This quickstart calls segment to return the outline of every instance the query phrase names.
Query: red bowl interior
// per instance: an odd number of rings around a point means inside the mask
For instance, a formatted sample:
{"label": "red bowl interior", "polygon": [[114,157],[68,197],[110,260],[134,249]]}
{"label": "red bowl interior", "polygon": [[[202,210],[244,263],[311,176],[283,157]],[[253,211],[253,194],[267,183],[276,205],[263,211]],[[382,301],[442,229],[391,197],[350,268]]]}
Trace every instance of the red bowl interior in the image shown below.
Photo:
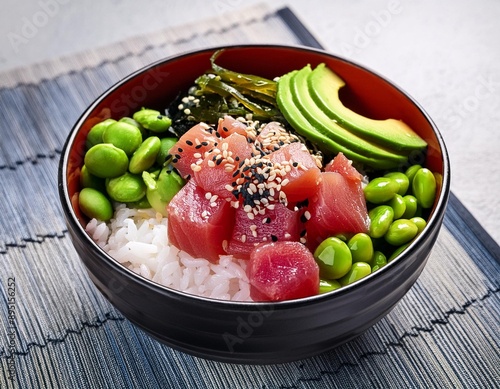
{"label": "red bowl interior", "polygon": [[[239,46],[227,48],[219,57],[217,63],[222,66],[238,72],[254,74],[269,78],[276,77],[309,64],[313,67],[323,62],[345,80],[346,84],[341,93],[341,98],[344,104],[353,110],[375,119],[393,118],[402,120],[428,142],[427,158],[425,163],[432,171],[444,174],[444,154],[432,123],[428,117],[414,101],[402,91],[382,77],[356,64],[323,52],[304,48],[277,46]],[[202,51],[186,54],[158,62],[129,76],[114,86],[97,100],[86,112],[75,126],[76,133],[68,156],[67,175],[68,191],[75,212],[82,226],[86,221],[78,209],[77,198],[79,187],[79,175],[85,151],[85,139],[91,127],[98,122],[110,117],[116,119],[131,115],[143,106],[163,111],[178,94],[192,85],[196,77],[210,68],[210,57],[216,49],[209,49]],[[424,163],[417,160],[412,163]]]}

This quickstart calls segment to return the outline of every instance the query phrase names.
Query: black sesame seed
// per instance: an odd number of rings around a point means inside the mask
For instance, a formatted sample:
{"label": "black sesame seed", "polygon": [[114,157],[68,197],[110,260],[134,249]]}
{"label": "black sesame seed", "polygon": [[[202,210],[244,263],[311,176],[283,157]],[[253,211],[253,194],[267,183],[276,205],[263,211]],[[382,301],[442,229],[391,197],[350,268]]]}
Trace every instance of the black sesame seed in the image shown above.
{"label": "black sesame seed", "polygon": [[274,235],[271,235],[271,240],[274,242],[278,241],[278,237]]}
{"label": "black sesame seed", "polygon": [[302,214],[300,218],[300,220],[302,223],[306,223],[308,219],[306,218],[304,214]]}
{"label": "black sesame seed", "polygon": [[178,152],[182,153],[183,151],[183,149],[179,147],[178,150]]}
{"label": "black sesame seed", "polygon": [[178,162],[178,159],[174,158],[172,159],[172,163],[174,163],[174,164]]}
{"label": "black sesame seed", "polygon": [[217,161],[215,162],[217,166],[221,164],[223,160],[221,159],[217,159],[219,160],[215,160]]}
{"label": "black sesame seed", "polygon": [[227,127],[223,126],[223,131],[228,132],[229,131]]}
{"label": "black sesame seed", "polygon": [[203,146],[200,144],[199,144],[195,146],[195,149],[199,149]]}
{"label": "black sesame seed", "polygon": [[297,167],[298,166],[298,162],[294,162],[292,163],[293,167]]}
{"label": "black sesame seed", "polygon": [[306,235],[307,231],[305,229],[300,232],[300,237],[304,237]]}
{"label": "black sesame seed", "polygon": [[193,146],[193,142],[189,140],[186,140],[186,144],[190,146]]}
{"label": "black sesame seed", "polygon": [[176,154],[173,156],[177,159],[181,159],[181,156],[177,154]]}
{"label": "black sesame seed", "polygon": [[238,157],[237,155],[235,158],[235,161],[239,161],[240,159],[239,155]]}
{"label": "black sesame seed", "polygon": [[208,142],[204,141],[200,143],[202,144],[200,145],[207,146],[208,146]]}

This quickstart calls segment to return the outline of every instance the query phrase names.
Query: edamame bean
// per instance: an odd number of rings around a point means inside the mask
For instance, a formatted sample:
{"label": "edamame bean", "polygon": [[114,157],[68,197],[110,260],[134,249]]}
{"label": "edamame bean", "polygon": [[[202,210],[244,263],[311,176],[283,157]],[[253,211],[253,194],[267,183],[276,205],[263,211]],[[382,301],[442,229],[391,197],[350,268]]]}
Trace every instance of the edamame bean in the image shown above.
{"label": "edamame bean", "polygon": [[385,254],[380,251],[375,251],[371,260],[370,264],[372,268],[372,272],[374,272],[378,270],[387,264],[387,259],[385,255]]}
{"label": "edamame bean", "polygon": [[369,231],[369,235],[373,238],[380,238],[385,235],[390,226],[394,219],[394,213],[393,209],[389,206],[385,205],[381,205],[376,207],[369,211],[370,225]]}
{"label": "edamame bean", "polygon": [[423,209],[432,208],[436,194],[436,180],[434,175],[429,169],[425,168],[420,168],[416,173],[413,179],[412,183],[412,187],[413,193],[417,200],[418,204],[422,206]]}
{"label": "edamame bean", "polygon": [[117,177],[123,174],[127,171],[129,162],[127,155],[123,150],[109,143],[102,143],[94,146],[87,151],[84,158],[84,163],[90,173],[98,177],[105,178],[112,178]]}
{"label": "edamame bean", "polygon": [[103,141],[106,143],[110,143],[119,148],[125,151],[128,156],[132,155],[135,150],[141,145],[142,141],[142,135],[140,131],[136,126],[123,122],[117,122],[113,123],[106,128],[103,133]]}
{"label": "edamame bean", "polygon": [[160,150],[161,142],[159,138],[155,136],[152,136],[143,141],[141,144],[133,154],[130,160],[129,167],[129,171],[134,174],[138,174],[150,168],[156,161],[157,156]]}
{"label": "edamame bean", "polygon": [[168,158],[170,149],[171,149],[174,144],[178,142],[176,138],[162,138],[161,141],[161,146],[156,161],[158,165],[162,166]]}
{"label": "edamame bean", "polygon": [[108,199],[103,193],[95,189],[91,188],[84,188],[80,191],[78,199],[80,210],[87,216],[90,218],[94,218],[102,221],[106,221],[110,220],[113,215],[113,210],[111,202]]}
{"label": "edamame bean", "polygon": [[320,280],[319,291],[320,294],[326,293],[337,289],[342,288],[341,287],[340,283],[336,280]]}
{"label": "edamame bean", "polygon": [[131,203],[127,203],[127,207],[130,208],[141,209],[145,209],[152,208],[152,207],[148,200],[146,196],[144,196],[141,200]]}
{"label": "edamame bean", "polygon": [[410,166],[406,171],[405,174],[408,178],[409,182],[409,187],[411,187],[413,180],[414,177],[417,171],[422,168],[422,166],[418,164]]}
{"label": "edamame bean", "polygon": [[331,237],[324,240],[317,248],[314,253],[314,257],[320,269],[320,277],[326,279],[337,279],[342,277],[350,270],[352,263],[352,255],[346,243],[339,239],[334,237]]}
{"label": "edamame bean", "polygon": [[85,165],[83,165],[80,172],[80,184],[82,188],[92,188],[100,191],[101,192],[105,192],[105,184],[104,179],[91,174]]}
{"label": "edamame bean", "polygon": [[404,251],[410,244],[411,243],[407,243],[397,248],[391,255],[388,260],[388,263],[392,261]]}
{"label": "edamame bean", "polygon": [[369,264],[364,262],[355,262],[345,276],[339,279],[340,285],[345,286],[351,284],[371,274],[371,268]]}
{"label": "edamame bean", "polygon": [[401,218],[408,219],[414,217],[417,211],[418,205],[417,200],[414,196],[410,195],[407,195],[403,197],[403,199],[405,203],[405,210]]}
{"label": "edamame bean", "polygon": [[132,118],[128,117],[121,117],[123,118],[119,119],[119,122],[124,122],[132,125],[138,128],[141,132],[142,137],[146,136],[146,131],[142,125]]}
{"label": "edamame bean", "polygon": [[144,108],[137,112],[133,114],[133,119],[140,123],[143,127],[152,131],[159,133],[167,131],[171,124],[171,119],[166,116],[161,115],[159,111],[150,109]]}
{"label": "edamame bean", "polygon": [[140,201],[146,194],[146,186],[142,180],[141,176],[132,174],[127,172],[118,177],[106,180],[106,189],[108,194],[113,200],[124,203],[130,203]]}
{"label": "edamame bean", "polygon": [[366,200],[374,204],[380,204],[388,201],[392,199],[399,189],[399,185],[394,179],[386,177],[378,177],[370,181],[364,189],[364,192]]}
{"label": "edamame bean", "polygon": [[400,194],[396,194],[387,204],[388,205],[393,209],[394,213],[394,219],[398,219],[402,217],[406,210],[406,204],[403,198]]}
{"label": "edamame bean", "polygon": [[92,127],[87,135],[86,142],[86,146],[87,150],[91,148],[91,147],[95,145],[103,142],[102,136],[105,129],[111,124],[116,122],[116,120],[110,118],[98,123]]}
{"label": "edamame bean", "polygon": [[184,181],[180,175],[168,167],[162,169],[159,173],[150,173],[145,170],[142,174],[142,178],[147,187],[146,196],[152,207],[158,212],[167,217],[167,206],[171,200],[184,185]]}
{"label": "edamame bean", "polygon": [[420,234],[426,226],[427,223],[426,220],[420,217],[414,217],[409,220],[411,221],[416,225],[418,229],[418,233],[416,234]]}
{"label": "edamame bean", "polygon": [[371,240],[370,236],[364,233],[358,233],[353,236],[348,242],[348,246],[351,252],[352,258],[352,262],[369,262],[372,258],[374,252],[372,238]]}
{"label": "edamame bean", "polygon": [[390,226],[387,232],[384,236],[385,240],[390,244],[394,246],[399,246],[409,242],[417,235],[418,231],[418,227],[411,221],[407,219],[398,219],[393,222]]}
{"label": "edamame bean", "polygon": [[400,189],[396,192],[401,196],[405,195],[409,187],[409,180],[407,176],[403,173],[399,172],[391,172],[384,175],[384,177],[386,177],[390,178],[394,180],[398,183]]}

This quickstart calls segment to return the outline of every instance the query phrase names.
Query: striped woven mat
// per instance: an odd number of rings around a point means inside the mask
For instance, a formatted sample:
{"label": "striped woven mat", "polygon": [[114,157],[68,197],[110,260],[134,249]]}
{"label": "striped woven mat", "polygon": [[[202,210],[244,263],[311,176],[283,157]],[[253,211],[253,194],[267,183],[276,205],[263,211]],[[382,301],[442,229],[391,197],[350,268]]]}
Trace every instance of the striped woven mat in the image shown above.
{"label": "striped woven mat", "polygon": [[0,388],[262,388],[345,387],[494,387],[500,385],[499,330],[500,249],[452,193],[442,230],[426,267],[418,281],[392,312],[360,337],[330,352],[305,360],[274,366],[231,365],[192,357],[160,344],[133,326],[110,305],[91,283],[70,241],[59,202],[56,177],[61,148],[69,131],[87,105],[114,83],[132,71],[163,57],[184,51],[209,46],[240,43],[287,43],[320,46],[289,9],[272,10],[264,6],[259,6],[224,15],[224,20],[210,20],[133,39],[101,49],[4,73],[0,79],[0,332],[8,335],[0,337]]}

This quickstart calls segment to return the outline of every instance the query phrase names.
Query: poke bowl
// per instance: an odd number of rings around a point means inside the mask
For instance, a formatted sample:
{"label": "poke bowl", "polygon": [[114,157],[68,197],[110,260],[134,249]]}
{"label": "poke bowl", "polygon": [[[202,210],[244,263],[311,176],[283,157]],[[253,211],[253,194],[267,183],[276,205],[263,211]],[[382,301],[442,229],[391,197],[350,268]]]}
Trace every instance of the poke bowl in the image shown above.
{"label": "poke bowl", "polygon": [[282,363],[317,355],[357,337],[390,312],[417,280],[427,261],[443,221],[450,188],[450,166],[444,141],[430,117],[411,97],[387,79],[358,64],[318,49],[279,45],[238,45],[198,50],[163,59],[133,73],[110,88],[87,108],[70,132],[61,155],[58,177],[60,198],[71,239],[94,285],[126,319],[160,342],[191,355],[229,363],[265,364]]}

